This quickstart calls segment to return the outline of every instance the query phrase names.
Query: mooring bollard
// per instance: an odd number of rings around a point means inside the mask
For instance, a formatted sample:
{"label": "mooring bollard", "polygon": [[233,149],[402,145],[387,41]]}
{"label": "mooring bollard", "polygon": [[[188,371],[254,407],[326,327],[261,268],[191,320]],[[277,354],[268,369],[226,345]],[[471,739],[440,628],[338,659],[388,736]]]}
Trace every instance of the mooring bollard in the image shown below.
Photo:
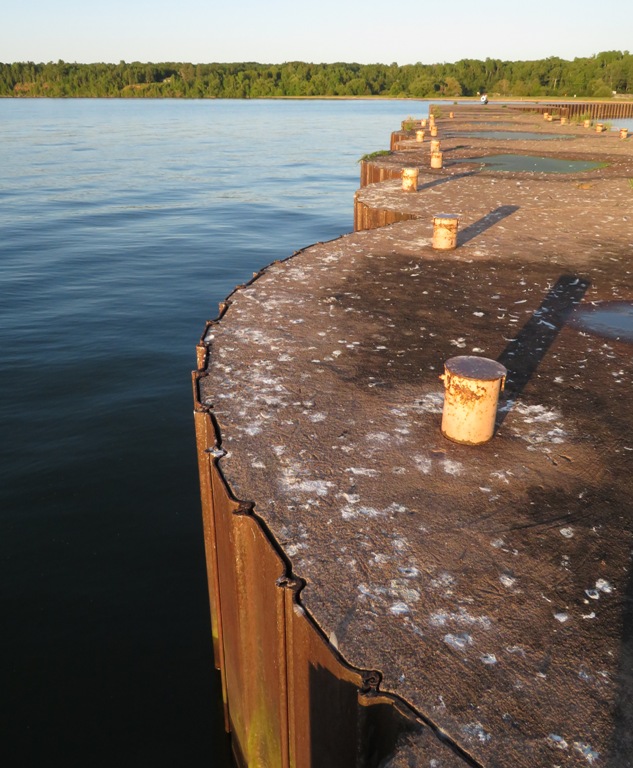
{"label": "mooring bollard", "polygon": [[487,358],[472,356],[457,356],[446,361],[444,374],[440,378],[444,381],[445,393],[441,429],[442,434],[452,441],[470,445],[477,445],[487,442],[493,436],[499,395],[504,386],[507,369],[496,361]]}
{"label": "mooring bollard", "polygon": [[431,154],[435,153],[440,151],[440,140],[438,139],[432,139],[430,142],[430,150]]}
{"label": "mooring bollard", "polygon": [[417,168],[402,168],[402,191],[413,192],[417,191],[418,185],[419,169]]}
{"label": "mooring bollard", "polygon": [[430,167],[436,169],[441,169],[443,166],[443,157],[442,152],[437,151],[432,153],[430,157]]}
{"label": "mooring bollard", "polygon": [[627,139],[628,135],[628,129],[626,128],[621,128],[619,131],[619,138],[622,139]]}
{"label": "mooring bollard", "polygon": [[457,236],[459,220],[458,216],[454,214],[437,214],[433,219],[433,228],[432,247],[437,250],[451,250],[456,248],[457,244]]}
{"label": "mooring bollard", "polygon": [[592,123],[593,122],[589,119],[585,119],[583,122],[584,129],[585,128],[590,128]]}
{"label": "mooring bollard", "polygon": [[436,125],[434,123],[430,128],[430,134],[433,138],[434,137],[438,135],[438,129]]}
{"label": "mooring bollard", "polygon": [[416,141],[419,142],[423,142],[424,138],[424,130],[417,130],[416,133]]}

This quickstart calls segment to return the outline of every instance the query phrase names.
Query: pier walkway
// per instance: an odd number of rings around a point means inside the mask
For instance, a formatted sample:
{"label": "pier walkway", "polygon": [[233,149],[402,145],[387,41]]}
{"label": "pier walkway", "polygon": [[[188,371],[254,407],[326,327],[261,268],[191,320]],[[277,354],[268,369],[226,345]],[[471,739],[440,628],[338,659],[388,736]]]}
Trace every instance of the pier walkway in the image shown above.
{"label": "pier walkway", "polygon": [[[357,231],[273,264],[235,292],[203,334],[194,391],[215,641],[238,760],[251,766],[469,766],[527,768],[633,765],[633,583],[630,572],[633,543],[633,355],[633,140],[506,109],[476,106],[436,108],[444,168],[429,169],[428,137],[400,136],[397,152],[368,161],[364,179],[384,179],[361,187],[355,199]],[[439,433],[444,389],[439,378],[448,357],[477,354],[503,362],[509,372],[493,440],[477,448],[450,442]],[[432,217],[439,213],[459,214],[458,248],[445,253],[431,248]],[[403,192],[399,178],[401,168],[420,167],[418,192]],[[496,170],[485,158],[515,154],[511,170]]]}

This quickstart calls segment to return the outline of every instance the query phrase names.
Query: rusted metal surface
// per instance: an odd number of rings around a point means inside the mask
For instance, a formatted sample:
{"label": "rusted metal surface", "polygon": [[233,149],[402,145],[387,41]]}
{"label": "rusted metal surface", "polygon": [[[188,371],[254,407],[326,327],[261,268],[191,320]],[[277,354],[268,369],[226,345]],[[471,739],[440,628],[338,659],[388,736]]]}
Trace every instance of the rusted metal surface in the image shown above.
{"label": "rusted metal surface", "polygon": [[476,445],[486,442],[493,436],[496,418],[499,395],[504,385],[508,369],[496,361],[481,357],[468,355],[455,357],[445,361],[445,372],[440,378],[444,381],[445,391],[441,430],[445,437],[463,444]]}
{"label": "rusted metal surface", "polygon": [[633,117],[633,101],[613,101],[609,102],[554,102],[526,105],[512,105],[512,109],[534,112],[541,114],[545,113],[570,118],[576,118],[583,115],[589,115],[594,119],[624,119]]}
{"label": "rusted metal surface", "polygon": [[360,167],[360,186],[361,188],[369,184],[381,182],[387,179],[400,178],[400,168],[390,168],[382,166],[378,166],[372,162],[367,160],[361,160]]}
{"label": "rusted metal surface", "polygon": [[[216,437],[214,427],[199,399],[199,379],[203,367],[193,373],[194,418],[198,463],[206,563],[211,616],[212,639],[215,664],[221,672],[221,681],[225,726],[228,730],[229,726],[227,702],[226,680],[223,672],[224,666],[224,654],[222,636],[222,617],[220,607],[219,580],[217,553],[217,542],[214,513],[210,447],[216,445]],[[206,352],[202,360],[198,352],[198,361],[207,364]],[[198,350],[204,346],[199,344]]]}
{"label": "rusted metal surface", "polygon": [[412,168],[402,168],[402,187],[403,191],[417,192],[419,170],[416,166]]}
{"label": "rusted metal surface", "polygon": [[459,217],[449,214],[439,214],[433,217],[433,230],[432,247],[438,250],[451,250],[457,247],[457,237],[459,222]]}
{"label": "rusted metal surface", "polygon": [[420,127],[419,121],[415,121],[411,130],[401,130],[392,132],[390,142],[390,149],[394,151],[402,148],[404,144],[411,141],[415,141],[415,130]]}
{"label": "rusted metal surface", "polygon": [[261,529],[252,515],[251,507],[231,500],[218,473],[212,472],[213,510],[216,521],[220,602],[221,607],[224,666],[223,672],[228,693],[228,713],[234,748],[240,762],[248,766],[287,766],[287,704],[284,640],[284,602],[276,581],[285,573],[282,559],[264,541]]}
{"label": "rusted metal surface", "polygon": [[380,209],[374,206],[367,206],[356,197],[354,198],[354,231],[358,231],[379,228],[401,221],[409,220],[416,217],[410,214],[401,212],[397,210],[388,208]]}

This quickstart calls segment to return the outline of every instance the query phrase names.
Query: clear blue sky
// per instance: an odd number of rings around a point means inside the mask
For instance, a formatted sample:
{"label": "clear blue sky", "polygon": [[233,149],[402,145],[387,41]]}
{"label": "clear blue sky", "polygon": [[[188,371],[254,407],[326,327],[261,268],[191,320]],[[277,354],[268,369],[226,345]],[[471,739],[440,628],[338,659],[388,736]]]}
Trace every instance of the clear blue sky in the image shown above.
{"label": "clear blue sky", "polygon": [[248,61],[279,64],[285,61],[382,63],[451,62],[464,58],[536,59],[555,55],[565,59],[588,56],[604,50],[631,50],[633,46],[633,3],[623,0],[604,3],[597,0],[478,0],[393,3],[393,16],[387,0],[222,0],[107,0],[31,0],[25,3],[10,2],[3,10],[0,31],[0,62],[65,60],[70,62],[167,61],[215,62]]}

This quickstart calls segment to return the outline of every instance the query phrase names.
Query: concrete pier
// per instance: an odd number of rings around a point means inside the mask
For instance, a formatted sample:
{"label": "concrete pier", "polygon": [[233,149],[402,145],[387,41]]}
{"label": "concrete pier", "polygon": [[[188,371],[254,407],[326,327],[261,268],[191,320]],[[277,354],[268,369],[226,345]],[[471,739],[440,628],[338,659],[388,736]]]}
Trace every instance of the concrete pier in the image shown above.
{"label": "concrete pier", "polygon": [[[473,766],[511,768],[633,765],[633,583],[630,576],[633,535],[633,411],[629,406],[633,368],[633,140],[554,124],[511,109],[451,106],[452,119],[435,110],[445,163],[443,169],[428,169],[428,148],[399,135],[396,152],[367,162],[355,201],[357,231],[333,242],[317,244],[266,268],[249,284],[238,288],[204,332],[193,382],[216,657],[223,672],[227,718],[239,763],[251,766]],[[482,355],[508,368],[494,436],[482,446],[460,445],[441,435],[443,362],[456,355]],[[460,216],[456,250],[432,249],[432,217],[444,210]],[[533,170],[496,171],[484,158],[510,154],[535,158]],[[403,192],[400,170],[419,165],[418,192]],[[499,138],[505,133],[555,134],[553,138]],[[567,161],[567,172],[551,172],[547,159]],[[589,170],[576,170],[574,161],[596,162]]]}

